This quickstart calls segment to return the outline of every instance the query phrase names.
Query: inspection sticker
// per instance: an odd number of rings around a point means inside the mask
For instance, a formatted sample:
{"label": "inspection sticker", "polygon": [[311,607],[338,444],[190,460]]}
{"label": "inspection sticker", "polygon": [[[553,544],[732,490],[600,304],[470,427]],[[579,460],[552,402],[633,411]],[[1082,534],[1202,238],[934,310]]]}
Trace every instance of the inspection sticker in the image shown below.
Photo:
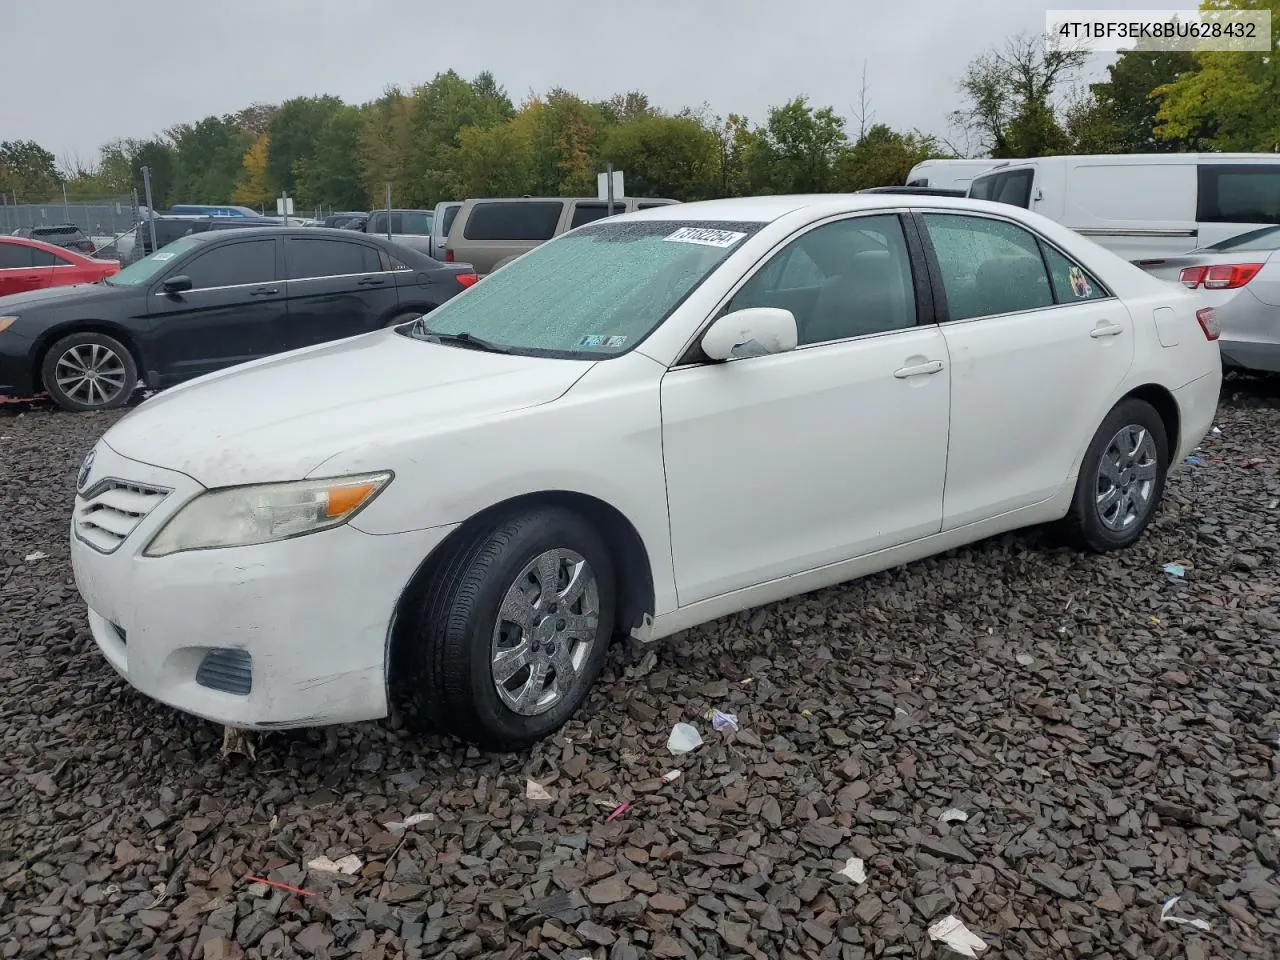
{"label": "inspection sticker", "polygon": [[609,336],[604,341],[604,346],[609,347],[620,347],[624,346],[627,339],[627,336]]}
{"label": "inspection sticker", "polygon": [[151,259],[154,261],[166,261],[172,259],[175,255],[173,252],[163,251],[153,254]]}
{"label": "inspection sticker", "polygon": [[717,247],[730,247],[745,237],[746,233],[704,228],[685,227],[678,230],[663,239],[669,242],[689,243]]}
{"label": "inspection sticker", "polygon": [[606,337],[602,335],[587,335],[580,340],[578,345],[581,347],[599,347],[605,345]]}

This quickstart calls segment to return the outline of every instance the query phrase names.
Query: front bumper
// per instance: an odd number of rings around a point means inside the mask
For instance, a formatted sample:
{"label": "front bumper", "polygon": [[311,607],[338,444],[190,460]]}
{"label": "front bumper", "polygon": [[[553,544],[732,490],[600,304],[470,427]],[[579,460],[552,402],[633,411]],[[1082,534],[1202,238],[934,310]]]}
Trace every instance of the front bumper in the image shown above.
{"label": "front bumper", "polygon": [[21,397],[29,397],[38,392],[32,376],[32,341],[23,336],[15,334],[12,328],[0,334],[0,396]]}
{"label": "front bumper", "polygon": [[246,728],[290,728],[375,719],[388,714],[386,664],[389,632],[396,604],[417,567],[453,527],[382,536],[367,535],[347,525],[312,535],[257,546],[194,551],[158,558],[141,556],[146,544],[178,509],[204,489],[188,476],[128,460],[100,443],[87,489],[90,494],[111,477],[154,491],[169,491],[113,549],[96,529],[84,527],[86,501],[78,496],[71,531],[71,558],[77,587],[88,606],[92,635],[110,664],[138,691],[168,705],[215,722]]}

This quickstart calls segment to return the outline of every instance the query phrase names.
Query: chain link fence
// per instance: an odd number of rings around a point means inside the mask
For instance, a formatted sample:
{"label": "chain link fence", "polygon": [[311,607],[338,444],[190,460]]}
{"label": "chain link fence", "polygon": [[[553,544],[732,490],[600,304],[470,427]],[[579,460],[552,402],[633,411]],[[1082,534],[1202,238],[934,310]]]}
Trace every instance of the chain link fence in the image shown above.
{"label": "chain link fence", "polygon": [[74,223],[100,250],[105,249],[115,259],[121,259],[120,254],[127,254],[122,259],[131,260],[132,236],[141,218],[141,212],[136,195],[124,195],[88,200],[65,201],[59,200],[37,203],[17,202],[13,195],[0,195],[0,234],[10,235],[20,230]]}

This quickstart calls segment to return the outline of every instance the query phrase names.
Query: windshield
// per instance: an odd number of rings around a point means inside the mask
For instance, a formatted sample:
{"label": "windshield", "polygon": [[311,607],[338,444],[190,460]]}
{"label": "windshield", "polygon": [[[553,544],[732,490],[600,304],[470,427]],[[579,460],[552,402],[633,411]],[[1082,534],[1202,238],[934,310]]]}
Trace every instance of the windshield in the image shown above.
{"label": "windshield", "polygon": [[112,285],[139,285],[147,283],[166,270],[173,259],[186,253],[201,242],[193,237],[181,237],[144,258],[135,262],[109,278],[108,283]]}
{"label": "windshield", "polygon": [[599,221],[547,242],[486,277],[482,282],[430,312],[423,323],[407,329],[408,336],[466,334],[512,352],[538,355],[599,358],[623,353],[642,341],[742,242],[761,228],[761,223],[662,221],[647,220],[627,222]]}
{"label": "windshield", "polygon": [[1250,231],[1202,248],[1207,251],[1247,250],[1258,251],[1272,251],[1280,249],[1280,227],[1272,226]]}

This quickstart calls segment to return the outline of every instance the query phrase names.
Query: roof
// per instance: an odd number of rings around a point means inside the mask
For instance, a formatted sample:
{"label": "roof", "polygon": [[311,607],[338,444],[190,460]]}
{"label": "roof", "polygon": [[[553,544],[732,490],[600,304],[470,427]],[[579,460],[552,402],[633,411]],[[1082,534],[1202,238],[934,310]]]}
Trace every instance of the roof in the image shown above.
{"label": "roof", "polygon": [[613,220],[771,222],[800,210],[811,210],[818,214],[881,209],[899,209],[905,207],[957,207],[963,209],[987,209],[990,204],[961,197],[926,195],[911,193],[860,193],[840,194],[823,194],[766,196],[701,201],[651,208],[617,216]]}

